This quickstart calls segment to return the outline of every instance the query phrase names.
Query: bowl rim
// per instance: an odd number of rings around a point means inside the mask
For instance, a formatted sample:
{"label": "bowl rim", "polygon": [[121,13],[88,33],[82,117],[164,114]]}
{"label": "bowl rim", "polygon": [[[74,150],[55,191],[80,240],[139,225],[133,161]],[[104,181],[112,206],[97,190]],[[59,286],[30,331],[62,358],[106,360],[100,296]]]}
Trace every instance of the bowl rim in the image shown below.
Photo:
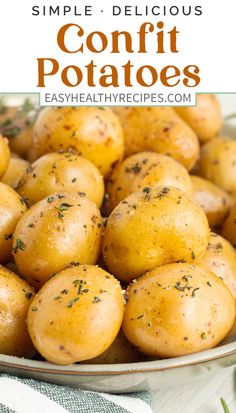
{"label": "bowl rim", "polygon": [[45,361],[32,360],[13,356],[0,355],[0,367],[13,368],[24,371],[31,371],[39,373],[44,373],[57,375],[61,374],[66,375],[74,375],[83,376],[94,375],[98,376],[103,375],[117,375],[124,374],[156,372],[171,370],[202,364],[229,357],[236,354],[236,341],[217,347],[213,349],[207,350],[201,352],[179,357],[132,363],[116,364],[82,364],[60,365],[55,364]]}

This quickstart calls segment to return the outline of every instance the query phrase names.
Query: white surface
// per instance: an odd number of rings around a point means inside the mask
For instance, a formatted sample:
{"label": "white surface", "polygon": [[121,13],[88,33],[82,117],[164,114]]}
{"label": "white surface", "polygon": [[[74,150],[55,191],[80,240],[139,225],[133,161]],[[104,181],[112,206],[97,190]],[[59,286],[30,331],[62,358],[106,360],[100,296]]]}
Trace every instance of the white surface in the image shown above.
{"label": "white surface", "polygon": [[164,390],[158,391],[152,394],[153,400],[154,413],[172,413],[170,412],[179,413],[224,413],[220,401],[221,396],[226,401],[230,409],[231,413],[235,413],[236,409],[236,372],[235,367],[219,371],[210,381],[206,379],[194,384],[181,386],[174,386]]}

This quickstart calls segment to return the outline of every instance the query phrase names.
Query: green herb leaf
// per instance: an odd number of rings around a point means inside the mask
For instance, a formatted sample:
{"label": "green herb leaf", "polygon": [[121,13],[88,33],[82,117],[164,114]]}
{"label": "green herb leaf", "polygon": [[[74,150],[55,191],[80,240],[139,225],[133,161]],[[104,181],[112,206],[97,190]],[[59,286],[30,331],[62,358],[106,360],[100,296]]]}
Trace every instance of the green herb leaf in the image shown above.
{"label": "green herb leaf", "polygon": [[75,297],[77,298],[72,299],[67,305],[68,308],[72,308],[72,307],[79,299],[79,297]]}
{"label": "green herb leaf", "polygon": [[15,253],[19,250],[24,251],[26,247],[26,246],[22,240],[21,239],[17,239],[15,245],[14,249],[13,247],[13,252]]}
{"label": "green herb leaf", "polygon": [[102,300],[98,297],[96,295],[93,299],[93,303],[97,303],[101,301]]}
{"label": "green herb leaf", "polygon": [[221,404],[223,408],[224,412],[225,413],[230,413],[230,412],[229,408],[227,404],[223,398],[220,398]]}

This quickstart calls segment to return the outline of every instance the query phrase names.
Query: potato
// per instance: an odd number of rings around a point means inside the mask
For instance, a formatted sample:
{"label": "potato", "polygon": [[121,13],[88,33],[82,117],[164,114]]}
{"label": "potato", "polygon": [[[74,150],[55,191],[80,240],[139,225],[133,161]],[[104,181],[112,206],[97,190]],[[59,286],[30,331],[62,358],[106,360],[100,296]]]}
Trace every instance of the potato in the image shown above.
{"label": "potato", "polygon": [[197,265],[182,264],[164,265],[147,273],[134,283],[130,285],[127,292],[128,298],[123,323],[123,330],[129,341],[139,348],[139,350],[150,356],[164,357],[164,358],[180,356],[209,349],[217,345],[229,332],[233,324],[235,316],[235,304],[231,293],[221,279],[209,271]]}
{"label": "potato", "polygon": [[27,171],[22,178],[19,185],[18,190],[20,194],[28,199],[31,205],[54,193],[63,191],[72,192],[84,192],[88,198],[96,203],[98,207],[100,207],[104,196],[104,186],[103,177],[95,166],[89,161],[75,154],[67,152],[63,153],[50,153],[43,156],[33,163],[31,167]]}
{"label": "potato", "polygon": [[9,144],[11,151],[15,152],[22,157],[26,157],[30,148],[32,144],[33,126],[33,122],[27,111],[22,109],[22,107],[5,107],[4,113],[0,114],[0,129],[5,136],[9,139]]}
{"label": "potato", "polygon": [[20,180],[25,173],[28,167],[29,167],[29,163],[25,160],[18,157],[11,157],[8,167],[4,175],[2,176],[1,181],[6,184],[10,186],[14,189],[16,189],[18,185]]}
{"label": "potato", "polygon": [[0,178],[3,176],[6,171],[7,170],[10,158],[10,152],[8,144],[8,140],[1,135],[0,136]]}
{"label": "potato", "polygon": [[212,228],[218,228],[221,226],[235,201],[232,196],[231,196],[225,191],[206,179],[196,176],[192,175],[191,177],[193,190],[193,197],[196,202],[202,207],[208,219],[209,225]]}
{"label": "potato", "polygon": [[220,106],[217,97],[211,94],[197,94],[197,105],[194,107],[184,107],[180,106],[174,108],[176,112],[193,130],[197,135],[201,143],[213,139],[217,135],[218,135],[222,126],[222,118]]}
{"label": "potato", "polygon": [[121,329],[119,333],[109,348],[104,352],[98,356],[86,362],[86,363],[91,364],[111,364],[132,363],[146,360],[145,359],[145,356],[134,348],[130,342],[127,339]]}
{"label": "potato", "polygon": [[123,132],[119,120],[109,108],[97,107],[75,107],[55,108],[45,108],[40,114],[35,125],[31,157],[38,157],[46,153],[61,150],[71,150],[81,155],[95,164],[101,173],[106,176],[110,173],[114,165],[123,158],[124,144]]}
{"label": "potato", "polygon": [[236,140],[225,138],[215,138],[209,142],[204,145],[201,149],[201,155],[200,160],[198,166],[198,175],[208,179],[223,189],[231,194],[235,197],[236,195]]}
{"label": "potato", "polygon": [[164,107],[117,107],[112,109],[119,117],[124,130],[125,140],[125,150],[126,156],[143,151],[152,151],[165,154],[170,156],[177,160],[185,166],[187,170],[191,170],[199,157],[199,145],[198,140],[195,134],[189,127],[175,112],[172,108]]}
{"label": "potato", "polygon": [[119,331],[122,322],[124,309],[123,294],[118,281],[110,274],[96,266],[81,266],[74,268],[70,268],[60,273],[48,281],[33,300],[28,313],[28,329],[34,345],[43,357],[52,362],[60,364],[68,364],[93,358],[104,352],[112,343]]}
{"label": "potato", "polygon": [[115,168],[108,182],[106,190],[107,194],[107,208],[108,212],[112,211],[118,203],[134,192],[145,187],[155,185],[172,186],[180,189],[192,195],[192,184],[188,172],[180,163],[165,155],[152,152],[141,152],[127,158]]}
{"label": "potato", "polygon": [[234,249],[230,243],[225,239],[219,235],[211,232],[210,240],[206,251],[204,255],[200,260],[198,264],[212,272],[223,280],[228,287],[236,301],[236,253]]}
{"label": "potato", "polygon": [[235,249],[236,247],[236,204],[232,209],[228,217],[225,221],[222,228],[222,236],[228,240],[233,246]]}
{"label": "potato", "polygon": [[26,206],[23,199],[11,188],[3,183],[0,183],[0,264],[6,263],[10,260],[11,256],[12,242],[13,233],[18,222],[22,216],[26,211]]}
{"label": "potato", "polygon": [[72,193],[59,194],[52,195],[36,204],[25,214],[19,222],[14,233],[13,246],[14,258],[19,272],[25,276],[29,283],[37,289],[41,287],[52,275],[61,271],[71,265],[84,264],[96,264],[100,251],[100,246],[102,226],[103,222],[99,211],[95,204],[86,198],[83,193],[78,194]]}
{"label": "potato", "polygon": [[103,256],[108,269],[120,279],[127,282],[158,266],[169,263],[180,261],[190,262],[197,261],[204,253],[207,247],[209,238],[209,229],[207,219],[202,209],[185,193],[173,187],[161,187],[153,188],[147,187],[130,195],[115,208],[107,220],[103,240]]}
{"label": "potato", "polygon": [[1,287],[0,302],[0,353],[20,357],[31,357],[34,355],[35,351],[29,336],[26,324],[26,319],[29,306],[35,294],[33,289],[22,279],[12,272],[0,265],[0,283]]}

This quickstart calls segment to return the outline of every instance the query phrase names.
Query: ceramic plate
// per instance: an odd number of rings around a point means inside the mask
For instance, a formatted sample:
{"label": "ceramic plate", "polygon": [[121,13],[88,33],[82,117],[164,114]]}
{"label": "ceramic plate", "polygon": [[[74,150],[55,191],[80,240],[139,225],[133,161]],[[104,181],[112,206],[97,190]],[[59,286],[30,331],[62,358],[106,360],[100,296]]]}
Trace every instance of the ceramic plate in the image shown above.
{"label": "ceramic plate", "polygon": [[[170,387],[173,384],[183,384],[207,375],[214,375],[217,370],[236,364],[236,326],[222,344],[216,348],[203,352],[176,358],[126,364],[108,365],[77,364],[66,366],[60,366],[43,361],[29,360],[10,356],[0,355],[0,371],[10,374],[15,374],[29,378],[39,379],[50,382],[78,387],[90,390],[117,393],[138,391],[145,390],[154,390],[166,387]],[[223,110],[223,115],[228,117],[236,111],[236,94],[219,95]],[[223,134],[236,138],[236,118],[233,117],[226,121],[223,130]],[[14,95],[11,98],[11,104],[19,103],[19,96],[14,101]]]}

